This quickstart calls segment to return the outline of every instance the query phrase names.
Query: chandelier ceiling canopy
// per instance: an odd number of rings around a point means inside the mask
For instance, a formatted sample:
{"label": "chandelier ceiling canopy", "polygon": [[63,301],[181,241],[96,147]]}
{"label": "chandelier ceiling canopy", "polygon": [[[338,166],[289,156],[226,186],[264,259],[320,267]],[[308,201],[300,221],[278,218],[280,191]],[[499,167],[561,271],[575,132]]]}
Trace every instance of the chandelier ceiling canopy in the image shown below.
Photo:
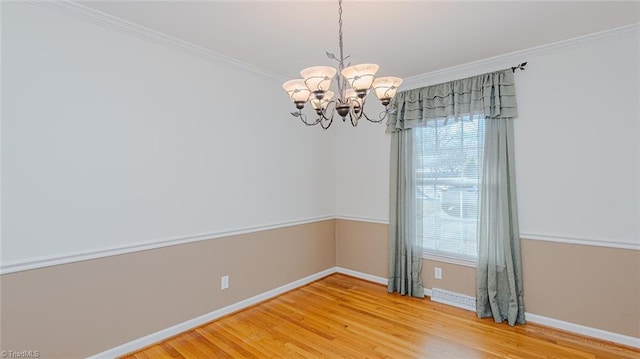
{"label": "chandelier ceiling canopy", "polygon": [[[290,113],[294,116],[300,118],[303,123],[310,126],[319,124],[323,129],[327,129],[332,124],[335,112],[345,121],[348,115],[352,126],[357,126],[358,121],[363,118],[371,122],[378,123],[384,120],[391,111],[387,106],[395,95],[403,79],[395,77],[374,77],[379,67],[377,64],[361,64],[345,67],[345,62],[350,56],[344,56],[343,47],[342,16],[342,0],[338,0],[339,30],[338,34],[339,42],[339,57],[332,53],[326,52],[327,56],[338,63],[338,68],[326,66],[314,66],[303,69],[300,73],[303,79],[290,80],[284,83],[283,87],[299,111]],[[365,114],[364,109],[367,95],[372,89],[385,108],[379,115],[377,119],[371,119]],[[312,120],[307,120],[307,116],[302,111],[308,101],[315,113],[316,118]],[[334,82],[337,88],[335,93],[329,89]]]}

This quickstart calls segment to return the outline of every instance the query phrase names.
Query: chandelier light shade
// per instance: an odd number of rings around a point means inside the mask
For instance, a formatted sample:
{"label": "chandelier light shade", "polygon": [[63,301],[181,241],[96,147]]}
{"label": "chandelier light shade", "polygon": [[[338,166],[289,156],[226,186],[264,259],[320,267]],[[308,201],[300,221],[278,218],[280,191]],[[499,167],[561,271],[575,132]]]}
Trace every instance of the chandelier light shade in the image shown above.
{"label": "chandelier light shade", "polygon": [[395,77],[382,77],[376,78],[373,82],[372,87],[377,97],[382,103],[383,105],[387,106],[392,98],[396,95],[398,88],[402,82],[402,79]]}
{"label": "chandelier light shade", "polygon": [[[284,82],[283,87],[296,106],[298,112],[290,112],[294,116],[300,118],[303,123],[310,126],[320,124],[323,129],[327,129],[332,123],[336,111],[345,123],[347,115],[353,127],[357,126],[358,121],[363,118],[371,122],[381,123],[392,110],[387,107],[396,93],[403,79],[395,77],[375,77],[379,67],[377,64],[361,64],[345,67],[345,60],[350,57],[343,54],[342,9],[342,0],[338,0],[339,30],[338,34],[339,42],[339,56],[326,52],[329,58],[338,62],[338,68],[327,66],[314,66],[303,69],[300,73],[303,78]],[[367,95],[372,89],[385,108],[376,119],[369,118],[364,111]],[[309,102],[317,117],[313,120],[309,121],[303,112],[306,102]],[[337,84],[337,89],[335,93],[329,89],[333,83]]]}
{"label": "chandelier light shade", "polygon": [[304,79],[297,79],[293,80],[290,80],[284,83],[283,87],[288,94],[291,100],[297,105],[301,103],[303,105],[307,102],[310,96],[311,91],[306,87]]}
{"label": "chandelier light shade", "polygon": [[356,91],[368,90],[372,84],[375,79],[375,75],[379,67],[377,64],[360,64],[352,66],[346,68],[341,72],[344,77],[347,81],[350,86]]}
{"label": "chandelier light shade", "polygon": [[304,83],[310,91],[315,93],[321,91],[326,91],[330,88],[331,82],[337,71],[335,68],[327,66],[315,66],[303,69],[300,73],[304,80]]}
{"label": "chandelier light shade", "polygon": [[327,107],[334,94],[332,91],[326,91],[322,99],[318,99],[314,97],[310,97],[310,101],[313,109],[317,111],[320,110],[325,110]]}

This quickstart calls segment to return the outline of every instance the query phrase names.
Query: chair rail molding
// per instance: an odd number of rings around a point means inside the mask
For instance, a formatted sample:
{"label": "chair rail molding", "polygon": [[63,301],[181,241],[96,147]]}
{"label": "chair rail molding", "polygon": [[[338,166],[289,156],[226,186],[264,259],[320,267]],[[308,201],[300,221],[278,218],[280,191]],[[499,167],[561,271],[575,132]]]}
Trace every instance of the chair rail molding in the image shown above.
{"label": "chair rail molding", "polygon": [[128,245],[97,249],[74,253],[63,254],[7,261],[3,261],[0,266],[0,274],[2,275],[17,272],[82,261],[101,258],[159,248],[221,238],[226,237],[294,226],[329,220],[333,220],[335,216],[319,216],[309,218],[287,221],[264,225],[191,235],[171,238],[159,239]]}

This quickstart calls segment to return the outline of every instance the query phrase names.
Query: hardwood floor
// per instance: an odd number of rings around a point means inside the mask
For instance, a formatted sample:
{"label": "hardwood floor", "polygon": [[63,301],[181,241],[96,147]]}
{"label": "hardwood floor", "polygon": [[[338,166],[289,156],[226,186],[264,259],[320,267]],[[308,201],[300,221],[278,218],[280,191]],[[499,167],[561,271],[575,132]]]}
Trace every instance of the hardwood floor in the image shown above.
{"label": "hardwood floor", "polygon": [[595,358],[640,358],[640,350],[573,334],[533,324],[511,327],[505,324],[497,324],[491,319],[477,319],[475,313],[422,299],[387,294],[386,287],[340,274],[335,274],[308,285],[182,334],[124,357],[128,359],[157,358],[401,358]]}

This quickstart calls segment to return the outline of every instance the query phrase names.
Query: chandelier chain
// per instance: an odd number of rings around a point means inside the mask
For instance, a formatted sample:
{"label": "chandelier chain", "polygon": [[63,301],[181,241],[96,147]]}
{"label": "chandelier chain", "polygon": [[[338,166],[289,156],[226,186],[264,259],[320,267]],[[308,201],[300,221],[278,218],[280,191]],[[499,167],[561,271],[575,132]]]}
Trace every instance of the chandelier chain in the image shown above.
{"label": "chandelier chain", "polygon": [[343,40],[343,29],[342,31],[343,26],[342,13],[343,12],[342,7],[342,0],[339,0],[338,14],[339,16],[339,33],[338,31],[339,39],[339,47],[340,57],[338,61],[339,63],[338,69],[339,68],[338,74],[340,74],[336,77],[338,88],[339,93],[338,98],[342,99],[345,95],[341,78],[341,72],[344,68]]}
{"label": "chandelier chain", "polygon": [[339,17],[339,44],[340,56],[340,60],[343,60],[344,57],[343,52],[343,33],[342,26],[343,28],[342,11],[342,0],[339,0],[339,7],[338,11]]}

